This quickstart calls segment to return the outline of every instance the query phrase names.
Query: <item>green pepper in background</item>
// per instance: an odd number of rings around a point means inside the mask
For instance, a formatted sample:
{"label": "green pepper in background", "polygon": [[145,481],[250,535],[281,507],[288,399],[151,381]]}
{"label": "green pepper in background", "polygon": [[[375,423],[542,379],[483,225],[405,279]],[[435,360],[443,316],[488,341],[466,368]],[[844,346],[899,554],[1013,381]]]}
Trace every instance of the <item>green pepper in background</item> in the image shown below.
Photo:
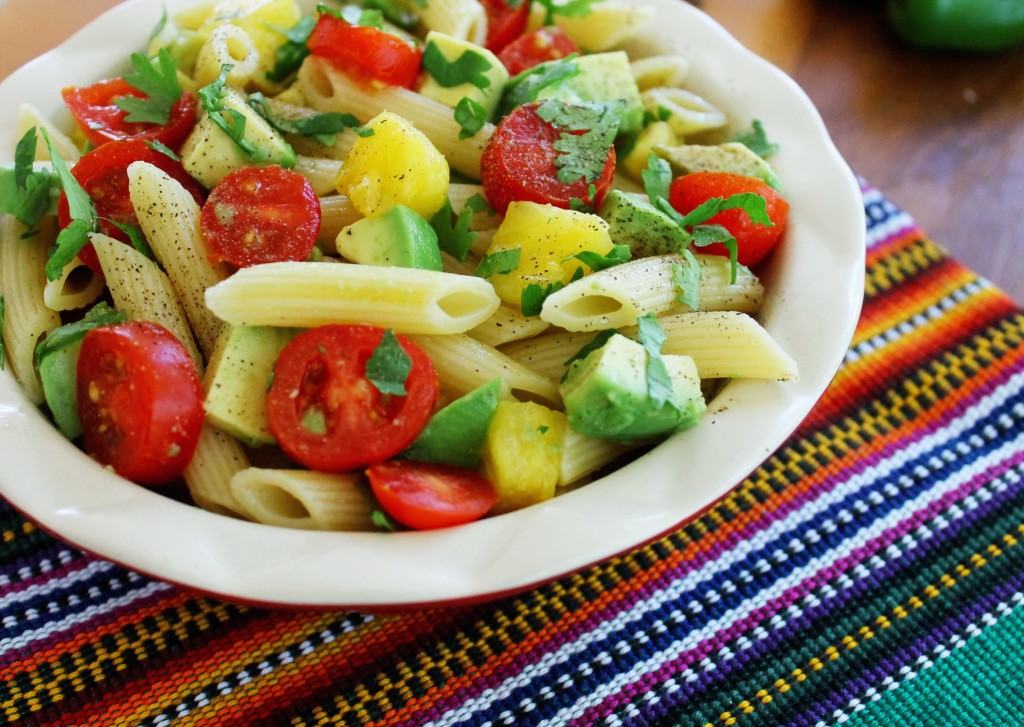
{"label": "green pepper in background", "polygon": [[888,13],[890,24],[899,35],[912,44],[928,48],[976,51],[995,51],[1007,49],[1024,42],[1024,0],[888,0]]}

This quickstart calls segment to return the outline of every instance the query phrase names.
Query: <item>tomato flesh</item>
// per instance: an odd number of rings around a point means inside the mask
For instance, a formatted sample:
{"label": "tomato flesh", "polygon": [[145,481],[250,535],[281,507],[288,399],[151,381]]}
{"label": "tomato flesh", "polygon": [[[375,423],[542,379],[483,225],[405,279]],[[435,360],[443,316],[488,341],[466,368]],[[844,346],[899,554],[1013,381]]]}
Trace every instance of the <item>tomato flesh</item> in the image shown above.
{"label": "tomato flesh", "polygon": [[372,466],[366,472],[374,495],[387,514],[402,524],[415,529],[435,529],[468,523],[483,517],[498,501],[498,493],[493,484],[477,472],[451,465],[407,460],[392,460]]}
{"label": "tomato flesh", "polygon": [[560,59],[581,51],[578,45],[560,28],[555,25],[538,29],[520,36],[504,47],[498,55],[499,59],[507,69],[510,75],[515,76],[541,63]]}
{"label": "tomato flesh", "polygon": [[[128,139],[107,143],[85,154],[71,169],[72,174],[93,201],[99,220],[100,232],[129,244],[130,238],[111,221],[131,226],[139,226],[129,192],[128,166],[133,162],[142,161],[153,164],[181,183],[200,205],[205,198],[205,189],[186,172],[179,161],[150,147],[143,139]],[[71,221],[67,195],[62,192],[57,206],[58,220],[61,227],[66,227]],[[80,260],[98,274],[102,270],[90,244],[79,253]]]}
{"label": "tomato flesh", "polygon": [[311,54],[323,58],[361,82],[376,82],[413,89],[420,74],[422,51],[398,36],[373,27],[354,25],[337,16],[326,13],[320,16],[307,44]]}
{"label": "tomato flesh", "polygon": [[212,258],[217,261],[226,261],[238,267],[271,262],[300,261],[307,259],[316,243],[321,223],[321,210],[315,191],[307,179],[298,173],[278,166],[245,167],[228,174],[211,191],[200,215],[200,224]]}
{"label": "tomato flesh", "polygon": [[531,2],[527,0],[521,0],[516,6],[511,6],[504,0],[482,0],[488,22],[488,28],[484,46],[492,52],[497,53],[525,32],[529,18]]}
{"label": "tomato flesh", "polygon": [[69,87],[62,90],[62,97],[83,133],[92,145],[97,147],[111,141],[130,139],[138,139],[161,142],[170,148],[177,150],[193,127],[197,113],[197,97],[185,91],[171,108],[169,121],[165,124],[156,124],[140,122],[129,122],[124,119],[128,114],[116,105],[116,101],[125,96],[146,98],[145,94],[129,85],[123,78],[113,78],[83,87]]}
{"label": "tomato flesh", "polygon": [[[767,213],[774,226],[762,225],[752,222],[746,213],[738,209],[726,210],[710,218],[705,224],[716,224],[724,227],[736,238],[738,251],[738,262],[748,267],[753,267],[763,260],[777,245],[783,236],[788,219],[789,204],[777,191],[759,179],[742,175],[724,172],[703,171],[683,175],[674,180],[670,187],[669,201],[673,208],[685,215],[709,199],[715,197],[726,197],[742,193],[756,193],[765,198]],[[699,248],[701,253],[729,256],[728,251],[721,242]]]}
{"label": "tomato flesh", "polygon": [[194,363],[183,346],[169,330],[155,323],[137,321],[99,327],[88,332],[83,339],[77,367],[77,408],[83,426],[86,451],[99,462],[110,467],[121,476],[138,483],[152,485],[164,484],[181,474],[193,456],[204,420],[201,383]]}
{"label": "tomato flesh", "polygon": [[327,325],[303,331],[284,348],[275,365],[273,382],[267,394],[266,401],[270,430],[288,456],[310,469],[327,472],[343,472],[386,460],[409,446],[430,419],[439,391],[438,376],[431,360],[415,343],[399,335],[398,342],[411,360],[412,367],[405,383],[406,395],[384,394],[366,377],[366,364],[383,338],[384,329],[366,325]]}
{"label": "tomato flesh", "polygon": [[481,162],[481,181],[487,201],[500,214],[504,214],[512,201],[529,201],[569,209],[574,198],[596,208],[610,189],[615,169],[615,150],[610,145],[607,159],[599,178],[591,184],[584,177],[568,184],[559,180],[556,159],[560,153],[554,146],[564,132],[540,118],[536,111],[541,101],[520,106],[502,119],[483,151]]}

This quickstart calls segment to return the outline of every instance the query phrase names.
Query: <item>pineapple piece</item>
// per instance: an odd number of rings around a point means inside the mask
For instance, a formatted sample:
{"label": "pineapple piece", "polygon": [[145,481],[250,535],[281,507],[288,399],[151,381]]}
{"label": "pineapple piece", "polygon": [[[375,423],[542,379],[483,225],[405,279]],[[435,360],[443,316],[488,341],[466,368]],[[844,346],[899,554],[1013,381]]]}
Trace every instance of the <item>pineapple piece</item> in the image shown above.
{"label": "pineapple piece", "polygon": [[446,202],[450,172],[446,159],[422,132],[417,129],[407,119],[386,110],[369,121],[365,126],[372,134],[357,138],[345,160],[336,180],[336,187],[341,194],[347,195],[356,209],[367,218],[380,216],[400,204],[410,208],[429,221]]}
{"label": "pineapple piece", "polygon": [[608,224],[597,215],[529,202],[517,201],[510,204],[508,210],[487,251],[487,255],[520,248],[518,269],[507,272],[498,272],[488,278],[503,301],[514,306],[520,306],[523,289],[533,283],[546,287],[558,282],[568,284],[578,269],[583,268],[585,274],[591,272],[590,268],[573,256],[585,250],[606,256],[614,247],[608,231]]}
{"label": "pineapple piece", "polygon": [[488,430],[483,452],[484,473],[495,486],[499,494],[499,500],[491,512],[495,514],[518,509],[553,498],[559,480],[564,442],[568,423],[564,413],[550,409],[538,403],[504,400],[499,403]]}

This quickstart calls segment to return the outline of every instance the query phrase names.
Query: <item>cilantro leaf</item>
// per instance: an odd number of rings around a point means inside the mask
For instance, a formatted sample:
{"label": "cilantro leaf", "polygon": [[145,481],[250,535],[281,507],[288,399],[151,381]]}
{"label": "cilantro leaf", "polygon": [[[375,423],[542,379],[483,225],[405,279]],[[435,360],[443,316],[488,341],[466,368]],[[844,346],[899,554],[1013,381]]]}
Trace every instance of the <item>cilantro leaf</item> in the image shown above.
{"label": "cilantro leaf", "polygon": [[629,246],[624,244],[618,244],[613,247],[611,251],[606,255],[602,255],[593,251],[585,250],[571,256],[567,259],[578,259],[590,268],[594,272],[610,268],[629,261],[631,258],[631,250]]}
{"label": "cilantro leaf", "polygon": [[374,508],[370,514],[371,523],[380,530],[391,532],[397,532],[399,528],[398,524],[385,512],[381,509]]}
{"label": "cilantro leaf", "polygon": [[653,313],[646,313],[638,318],[639,333],[638,340],[647,352],[646,379],[649,397],[660,405],[667,404],[678,409],[678,405],[675,401],[671,378],[661,354],[662,347],[666,339],[666,335],[657,320]]}
{"label": "cilantro leaf", "polygon": [[462,97],[454,109],[454,117],[460,128],[459,139],[466,139],[473,136],[483,128],[487,121],[487,113],[485,108],[478,102],[468,97]]}
{"label": "cilantro leaf", "polygon": [[250,159],[257,161],[263,159],[264,153],[260,149],[245,138],[246,116],[236,109],[227,107],[224,102],[224,97],[228,90],[226,82],[229,73],[234,65],[225,63],[218,78],[201,88],[198,92],[202,106],[207,112],[211,121],[223,131]]}
{"label": "cilantro leaf", "polygon": [[[564,362],[564,367],[569,367],[576,361],[585,359],[591,353],[602,348],[612,336],[619,333],[617,329],[606,329],[599,332],[595,338],[580,348],[580,350]],[[564,380],[568,374],[568,370],[561,380]]]}
{"label": "cilantro leaf", "polygon": [[50,355],[80,341],[87,332],[99,326],[123,322],[126,317],[124,312],[117,311],[104,301],[100,301],[86,312],[80,320],[62,325],[52,330],[39,340],[35,348],[35,359],[37,364]]}
{"label": "cilantro leaf", "polygon": [[476,275],[484,278],[488,278],[495,274],[508,274],[516,270],[520,266],[521,248],[517,247],[500,251],[486,255],[481,259],[476,271]]}
{"label": "cilantro leaf", "polygon": [[699,310],[699,294],[702,275],[701,265],[692,251],[687,248],[681,252],[686,264],[676,263],[671,266],[672,276],[672,281],[679,292],[676,299],[694,311]]}
{"label": "cilantro leaf", "polygon": [[465,50],[454,60],[449,60],[435,41],[429,41],[424,49],[422,60],[424,70],[443,88],[453,88],[467,83],[481,90],[486,89],[491,85],[491,80],[486,74],[494,66],[482,54],[472,50]]}
{"label": "cilantro leaf", "polygon": [[536,108],[536,112],[539,117],[561,131],[560,137],[553,144],[555,150],[562,153],[555,156],[555,164],[558,169],[557,177],[562,183],[569,184],[585,179],[589,183],[593,183],[601,177],[608,159],[621,120],[620,109],[621,104],[596,104],[583,102],[573,105],[556,99],[549,99]]}
{"label": "cilantro leaf", "polygon": [[267,79],[276,82],[281,82],[285,80],[300,67],[303,61],[309,54],[307,43],[317,23],[317,18],[314,14],[303,17],[288,30],[270,26],[285,36],[285,41],[275,49],[275,64],[266,74]]}
{"label": "cilantro leaf", "polygon": [[57,280],[61,275],[65,266],[73,260],[89,241],[89,233],[93,231],[86,221],[79,219],[74,219],[67,226],[61,230],[56,239],[55,249],[47,261],[45,268],[46,278],[50,281]]}
{"label": "cilantro leaf", "polygon": [[544,89],[561,84],[565,80],[580,74],[579,64],[574,61],[578,54],[571,54],[564,58],[539,64],[513,77],[505,86],[499,111],[499,116],[504,116],[520,105],[534,101]]}
{"label": "cilantro leaf", "polygon": [[382,394],[387,394],[403,396],[407,394],[405,384],[412,368],[412,360],[402,347],[393,330],[389,327],[384,333],[380,342],[366,363],[365,376]]}
{"label": "cilantro leaf", "polygon": [[659,157],[652,151],[649,156],[647,166],[641,173],[644,188],[651,202],[656,205],[658,198],[668,199],[672,178],[672,173],[670,165],[667,160]]}
{"label": "cilantro leaf", "polygon": [[116,100],[115,104],[127,113],[125,121],[135,123],[167,124],[170,119],[172,108],[182,95],[182,90],[178,80],[176,61],[165,47],[159,51],[155,64],[143,54],[136,52],[131,54],[131,61],[135,71],[124,76],[124,80],[131,86],[144,94],[146,98],[126,95]]}
{"label": "cilantro leaf", "polygon": [[342,19],[351,25],[365,27],[372,27],[383,30],[383,12],[376,8],[364,8],[358,5],[348,4],[339,9],[330,7],[320,2],[317,6],[318,14],[327,14]]}
{"label": "cilantro leaf", "polygon": [[36,128],[32,126],[21,138],[16,146],[13,170],[8,167],[0,172],[0,213],[11,214],[28,228],[23,237],[30,237],[36,234],[35,226],[44,216],[53,210],[59,194],[59,178],[46,168],[35,168],[34,162],[37,139]]}
{"label": "cilantro leaf", "polygon": [[475,209],[468,201],[453,224],[454,213],[450,198],[446,198],[444,205],[430,220],[430,224],[437,235],[440,249],[462,262],[466,260],[477,233],[468,229]]}
{"label": "cilantro leaf", "polygon": [[140,228],[136,226],[119,222],[108,218],[103,218],[123,232],[129,239],[136,250],[150,259],[155,261],[155,256],[148,244]]}
{"label": "cilantro leaf", "polygon": [[98,229],[96,211],[91,199],[71,172],[66,162],[58,153],[45,129],[40,129],[48,146],[52,162],[68,201],[71,223],[60,231],[56,240],[56,247],[45,265],[46,279],[51,281],[59,278],[65,266],[72,261],[88,242],[88,234]]}
{"label": "cilantro leaf", "polygon": [[249,95],[248,104],[275,129],[279,132],[311,137],[325,146],[333,146],[336,140],[336,135],[351,127],[361,136],[372,135],[373,129],[363,129],[357,117],[350,113],[331,112],[315,114],[298,118],[288,118],[274,112],[269,102],[262,93],[256,92]]}
{"label": "cilantro leaf", "polygon": [[[419,16],[409,8],[407,3],[397,0],[364,0],[363,5],[369,8],[380,10],[387,20],[407,30],[412,30],[419,24]],[[420,0],[419,4],[422,8],[426,4],[425,0]]]}
{"label": "cilantro leaf", "polygon": [[588,15],[592,10],[592,5],[600,0],[567,0],[564,2],[558,2],[555,0],[536,0],[545,10],[544,26],[554,24],[554,16],[559,15],[567,17],[582,17]]}
{"label": "cilantro leaf", "polygon": [[485,212],[492,216],[496,214],[494,210],[483,196],[479,194],[474,194],[466,200],[465,206],[471,210],[473,214]]}
{"label": "cilantro leaf", "polygon": [[[549,296],[564,288],[565,284],[559,280],[545,286],[538,283],[530,283],[522,290],[520,302],[522,311],[525,316],[535,316],[540,314],[544,303]],[[584,277],[585,273],[582,267],[578,267],[569,282],[574,282]]]}
{"label": "cilantro leaf", "polygon": [[145,144],[155,151],[159,152],[176,161],[180,161],[180,156],[172,149],[168,147],[162,142],[158,140],[147,140]]}
{"label": "cilantro leaf", "polygon": [[745,212],[755,224],[774,226],[767,212],[766,201],[764,197],[755,193],[746,192],[732,195],[726,198],[718,197],[711,197],[683,217],[681,225],[690,226],[701,224],[722,211],[733,209],[739,209]]}
{"label": "cilantro leaf", "polygon": [[755,119],[752,123],[752,130],[738,134],[732,140],[743,144],[749,148],[760,157],[764,158],[768,158],[778,150],[779,145],[770,141],[765,132],[763,125],[760,121]]}

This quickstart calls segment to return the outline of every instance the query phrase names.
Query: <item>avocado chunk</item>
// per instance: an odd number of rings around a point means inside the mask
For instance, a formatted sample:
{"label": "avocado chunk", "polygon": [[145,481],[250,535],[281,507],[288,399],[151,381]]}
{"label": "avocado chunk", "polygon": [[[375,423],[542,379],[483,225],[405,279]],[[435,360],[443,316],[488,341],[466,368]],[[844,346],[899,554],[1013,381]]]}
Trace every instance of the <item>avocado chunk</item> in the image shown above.
{"label": "avocado chunk", "polygon": [[653,149],[658,156],[668,161],[676,174],[686,174],[701,171],[727,172],[760,179],[773,188],[780,189],[780,182],[769,163],[744,144],[737,142],[727,142],[719,145],[709,145],[687,144],[672,146],[655,145]]}
{"label": "avocado chunk", "polygon": [[[209,189],[231,172],[246,166],[263,166],[278,165],[290,169],[296,162],[295,152],[282,135],[251,107],[243,93],[224,84],[219,79],[202,89],[200,93],[206,113],[202,115],[185,141],[180,152],[181,161],[186,171]],[[225,127],[233,131],[230,135]]]}
{"label": "avocado chunk", "polygon": [[481,456],[490,423],[496,411],[501,394],[501,378],[495,379],[455,400],[440,410],[433,416],[414,442],[400,456],[407,459],[444,463],[477,470],[481,463]]}
{"label": "avocado chunk", "polygon": [[265,393],[270,384],[274,365],[280,352],[296,334],[295,329],[258,326],[225,326],[211,355],[203,383],[205,394],[204,406],[207,420],[250,446],[257,447],[275,442],[270,431],[265,406]]}
{"label": "avocado chunk", "polygon": [[431,31],[426,34],[423,61],[424,71],[418,89],[420,93],[453,108],[457,107],[465,98],[480,105],[484,112],[484,118],[489,119],[493,116],[509,77],[507,69],[491,51],[464,40],[436,31]]}
{"label": "avocado chunk", "polygon": [[615,190],[610,190],[598,211],[598,215],[608,223],[610,237],[615,244],[628,244],[634,258],[678,253],[692,241],[690,235],[667,215],[652,205],[646,195]]}
{"label": "avocado chunk", "polygon": [[83,432],[77,411],[77,365],[83,338],[87,332],[97,327],[122,322],[126,315],[115,310],[105,303],[101,302],[88,311],[81,320],[61,326],[48,333],[36,347],[36,365],[47,405],[59,430],[67,439],[75,439]]}
{"label": "avocado chunk", "polygon": [[603,346],[585,357],[572,363],[560,388],[570,426],[576,431],[587,436],[629,444],[651,440],[695,425],[706,409],[696,365],[691,357],[683,355],[661,355],[671,380],[672,394],[665,402],[657,401],[649,392],[647,377],[648,353],[640,343],[619,334],[612,336]]}
{"label": "avocado chunk", "polygon": [[337,251],[346,259],[361,264],[413,268],[437,271],[442,271],[442,261],[437,234],[429,222],[409,207],[399,204],[377,217],[360,219],[342,229],[336,239]]}

